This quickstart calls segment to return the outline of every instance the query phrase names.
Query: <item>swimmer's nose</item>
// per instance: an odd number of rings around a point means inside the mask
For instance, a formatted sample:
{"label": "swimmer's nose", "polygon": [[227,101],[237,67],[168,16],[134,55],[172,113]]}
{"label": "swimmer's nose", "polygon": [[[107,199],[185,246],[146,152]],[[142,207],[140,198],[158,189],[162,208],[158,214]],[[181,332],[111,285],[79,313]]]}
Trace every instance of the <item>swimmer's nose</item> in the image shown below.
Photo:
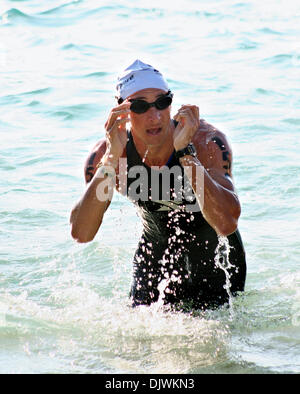
{"label": "swimmer's nose", "polygon": [[160,121],[161,117],[161,111],[156,108],[153,105],[147,112],[148,117],[149,121],[155,122]]}

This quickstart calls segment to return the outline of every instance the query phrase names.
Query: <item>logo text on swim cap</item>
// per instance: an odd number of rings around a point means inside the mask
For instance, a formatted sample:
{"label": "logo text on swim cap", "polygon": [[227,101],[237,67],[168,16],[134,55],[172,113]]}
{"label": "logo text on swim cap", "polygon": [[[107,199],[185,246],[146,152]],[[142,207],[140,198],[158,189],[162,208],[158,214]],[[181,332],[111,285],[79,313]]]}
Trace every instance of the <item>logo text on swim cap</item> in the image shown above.
{"label": "logo text on swim cap", "polygon": [[124,85],[128,83],[130,81],[134,79],[134,74],[131,75],[131,76],[126,79],[126,80],[119,84],[120,89],[123,85]]}

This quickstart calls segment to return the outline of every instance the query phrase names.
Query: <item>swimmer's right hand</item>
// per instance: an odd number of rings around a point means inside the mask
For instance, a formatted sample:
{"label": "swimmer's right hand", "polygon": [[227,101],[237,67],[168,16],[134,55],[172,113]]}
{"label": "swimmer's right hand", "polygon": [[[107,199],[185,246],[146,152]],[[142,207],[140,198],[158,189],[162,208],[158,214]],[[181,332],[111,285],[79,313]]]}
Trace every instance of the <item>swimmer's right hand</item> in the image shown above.
{"label": "swimmer's right hand", "polygon": [[126,146],[127,138],[126,123],[130,121],[130,102],[125,102],[117,106],[111,110],[108,119],[105,124],[106,136],[107,149],[104,157],[102,160],[103,163],[117,166],[118,160],[121,156]]}

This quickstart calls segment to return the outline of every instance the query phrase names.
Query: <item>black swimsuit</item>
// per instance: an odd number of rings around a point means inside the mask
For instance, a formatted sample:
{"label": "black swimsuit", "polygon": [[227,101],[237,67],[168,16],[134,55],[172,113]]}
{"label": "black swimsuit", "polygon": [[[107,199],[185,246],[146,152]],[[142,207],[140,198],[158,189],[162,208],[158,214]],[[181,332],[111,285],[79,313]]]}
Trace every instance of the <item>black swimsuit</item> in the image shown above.
{"label": "black swimsuit", "polygon": [[[194,308],[202,308],[218,306],[228,301],[229,297],[229,291],[233,295],[244,289],[246,270],[245,254],[241,238],[238,230],[227,237],[230,246],[229,261],[225,262],[224,249],[220,260],[229,267],[227,271],[230,276],[230,288],[226,288],[226,272],[215,264],[216,250],[219,243],[217,234],[204,218],[201,211],[193,212],[186,208],[192,203],[184,199],[179,203],[172,198],[172,192],[168,201],[159,198],[151,200],[151,191],[156,185],[151,184],[153,169],[144,164],[135,147],[131,133],[129,133],[126,149],[127,155],[127,195],[136,205],[143,222],[143,233],[134,257],[133,281],[131,291],[131,297],[134,306],[144,304],[148,305],[161,299],[164,304],[174,304],[185,303]],[[148,198],[132,198],[132,192],[131,187],[137,183],[136,178],[132,177],[129,170],[135,166],[142,166],[148,175]],[[184,176],[183,168],[173,154],[166,166],[170,169],[179,166],[182,172],[182,180]],[[162,181],[160,176],[158,188],[162,187]],[[171,182],[170,189],[174,188],[174,183]]]}

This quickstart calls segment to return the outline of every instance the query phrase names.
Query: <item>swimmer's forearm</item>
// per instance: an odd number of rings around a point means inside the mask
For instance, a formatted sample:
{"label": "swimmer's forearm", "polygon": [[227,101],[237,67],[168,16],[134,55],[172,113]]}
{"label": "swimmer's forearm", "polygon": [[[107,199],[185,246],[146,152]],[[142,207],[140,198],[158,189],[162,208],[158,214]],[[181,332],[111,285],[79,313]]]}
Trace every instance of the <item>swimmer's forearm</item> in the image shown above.
{"label": "swimmer's forearm", "polygon": [[194,191],[202,213],[207,222],[214,228],[218,235],[223,235],[227,236],[235,231],[237,227],[238,219],[240,215],[240,204],[237,196],[235,192],[224,187],[213,179],[198,159],[190,156],[186,156],[180,159],[182,166],[194,170],[192,171],[185,171]]}
{"label": "swimmer's forearm", "polygon": [[114,178],[109,176],[99,168],[86,190],[80,201],[76,204],[71,213],[70,220],[72,237],[78,242],[83,243],[92,241],[97,233],[102,222],[104,214],[111,202],[113,195],[114,182],[115,182]]}
{"label": "swimmer's forearm", "polygon": [[241,211],[241,209],[238,197],[236,193],[224,187],[215,181],[206,171],[204,182],[205,185],[204,190],[204,201],[203,214],[206,219],[219,235],[227,236],[233,233],[237,229],[238,221]]}

